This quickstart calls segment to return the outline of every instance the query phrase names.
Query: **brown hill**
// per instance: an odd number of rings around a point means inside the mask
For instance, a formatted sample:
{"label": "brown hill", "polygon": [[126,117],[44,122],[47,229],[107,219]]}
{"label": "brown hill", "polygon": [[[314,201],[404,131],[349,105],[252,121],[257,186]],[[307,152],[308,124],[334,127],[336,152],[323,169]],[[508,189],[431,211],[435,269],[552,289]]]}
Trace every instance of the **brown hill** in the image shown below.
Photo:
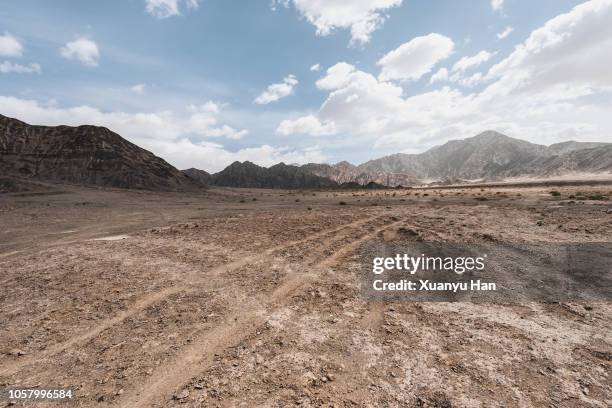
{"label": "brown hill", "polygon": [[54,127],[30,125],[21,121],[0,115],[0,171],[4,174],[13,174],[21,177],[58,182],[125,188],[160,190],[179,190],[196,188],[195,183],[185,175],[162,159],[130,142],[106,128],[93,126],[58,126]]}

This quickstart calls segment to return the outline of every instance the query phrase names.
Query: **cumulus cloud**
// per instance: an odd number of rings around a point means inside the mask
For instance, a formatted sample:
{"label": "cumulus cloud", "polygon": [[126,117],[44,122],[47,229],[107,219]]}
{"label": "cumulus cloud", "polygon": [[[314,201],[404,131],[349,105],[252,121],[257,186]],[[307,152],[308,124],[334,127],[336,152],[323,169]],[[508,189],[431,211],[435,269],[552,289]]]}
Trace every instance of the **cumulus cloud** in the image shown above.
{"label": "cumulus cloud", "polygon": [[382,26],[385,20],[384,12],[392,8],[400,6],[403,0],[324,0],[272,0],[273,9],[276,5],[281,4],[287,7],[292,3],[301,15],[310,23],[315,26],[317,35],[325,36],[338,29],[350,29],[351,35],[351,44],[363,44],[369,42],[372,33]]}
{"label": "cumulus cloud", "polygon": [[145,93],[146,85],[141,83],[142,84],[137,84],[131,87],[130,88],[131,92],[132,92],[138,95],[142,95]]}
{"label": "cumulus cloud", "polygon": [[152,139],[174,140],[181,137],[194,136],[218,138],[222,137],[237,139],[247,134],[248,130],[237,130],[225,124],[220,124],[220,115],[223,105],[211,101],[201,105],[193,105],[186,107],[185,111],[177,113],[168,111],[129,113],[119,111],[107,112],[88,106],[80,106],[64,108],[43,104],[35,100],[30,100],[7,96],[0,96],[0,110],[3,114],[21,119],[25,121],[37,124],[58,125],[65,124],[73,126],[87,124],[105,126],[125,136]]}
{"label": "cumulus cloud", "polygon": [[7,61],[3,61],[5,62],[0,63],[0,73],[7,73],[30,74],[40,74],[42,71],[40,65],[37,63],[32,63],[25,65],[18,64]]}
{"label": "cumulus cloud", "polygon": [[315,72],[316,72],[320,71],[321,67],[321,65],[317,63],[318,64],[315,64],[310,67],[310,71]]}
{"label": "cumulus cloud", "polygon": [[452,68],[452,72],[462,72],[479,65],[489,60],[489,59],[496,54],[485,51],[481,51],[475,55],[467,57],[463,57],[454,64]]}
{"label": "cumulus cloud", "polygon": [[498,39],[504,39],[510,35],[514,30],[514,28],[510,26],[507,26],[502,32],[497,34]]}
{"label": "cumulus cloud", "polygon": [[297,86],[298,82],[294,75],[289,75],[283,79],[283,82],[269,85],[266,90],[259,95],[254,101],[254,103],[259,104],[268,104],[275,101],[293,94],[295,86]]}
{"label": "cumulus cloud", "polygon": [[250,161],[262,166],[268,167],[280,162],[302,164],[314,162],[326,162],[326,157],[318,146],[301,149],[295,149],[285,146],[276,147],[265,144],[258,146],[242,148],[235,151],[230,151],[220,144],[208,142],[193,142],[185,137],[174,141],[162,141],[158,140],[140,141],[142,146],[162,157],[175,166],[182,169],[193,167],[203,169],[212,173],[220,171],[235,161]]}
{"label": "cumulus cloud", "polygon": [[444,68],[440,68],[437,72],[432,75],[430,79],[430,84],[437,82],[447,81],[449,77],[449,74],[448,69]]}
{"label": "cumulus cloud", "polygon": [[97,66],[99,61],[100,55],[98,46],[94,41],[84,37],[80,37],[73,41],[68,42],[64,46],[60,48],[60,54],[65,58],[73,60],[77,60],[87,66]]}
{"label": "cumulus cloud", "polygon": [[377,63],[382,69],[379,76],[381,80],[415,80],[431,71],[438,62],[447,58],[452,54],[454,47],[453,41],[449,38],[440,34],[434,33],[425,36],[417,37],[403,44],[394,50],[388,53],[380,59]]}
{"label": "cumulus cloud", "polygon": [[[419,147],[423,148],[454,138],[471,136],[486,129],[493,128],[542,143],[571,138],[582,140],[612,138],[612,122],[608,113],[612,107],[612,71],[608,69],[612,61],[612,24],[612,0],[591,0],[575,7],[569,12],[553,18],[531,33],[527,40],[517,46],[508,56],[484,73],[479,72],[462,79],[464,85],[489,81],[488,85],[479,92],[466,93],[450,86],[418,94],[406,95],[400,86],[386,79],[396,75],[378,76],[362,71],[347,63],[339,63],[327,70],[327,75],[316,83],[320,89],[329,91],[327,98],[314,116],[320,123],[333,123],[335,134],[344,139],[348,137],[380,147],[391,147],[395,150]],[[445,74],[441,69],[434,76],[443,80]],[[283,128],[288,134],[291,128],[285,124]],[[308,122],[316,123],[311,117]]]}
{"label": "cumulus cloud", "polygon": [[276,132],[281,135],[302,134],[307,134],[315,136],[321,136],[335,134],[335,128],[333,123],[321,123],[317,117],[313,115],[307,115],[294,120],[284,120],[279,125]]}
{"label": "cumulus cloud", "polygon": [[200,0],[145,0],[145,8],[146,12],[156,17],[161,19],[170,17],[180,15],[183,7],[189,10],[194,10],[198,9]]}
{"label": "cumulus cloud", "polygon": [[243,148],[231,152],[218,142],[219,138],[236,139],[248,134],[248,129],[239,130],[221,122],[226,105],[212,101],[199,105],[192,105],[180,112],[167,111],[131,113],[118,111],[106,112],[89,106],[59,107],[52,103],[47,104],[34,100],[23,99],[10,96],[0,96],[0,112],[5,115],[17,118],[33,124],[78,126],[84,124],[104,126],[116,132],[136,144],[153,152],[179,168],[197,167],[210,171],[218,171],[236,160],[247,160],[267,166],[280,162],[293,163],[322,162],[326,159],[318,146],[297,149],[284,146],[276,147],[265,145]]}
{"label": "cumulus cloud", "polygon": [[22,56],[23,52],[23,47],[20,41],[10,33],[6,32],[2,35],[0,35],[0,56],[11,57],[18,57]]}
{"label": "cumulus cloud", "polygon": [[490,3],[493,10],[498,11],[502,10],[503,6],[504,0],[491,0],[491,2]]}

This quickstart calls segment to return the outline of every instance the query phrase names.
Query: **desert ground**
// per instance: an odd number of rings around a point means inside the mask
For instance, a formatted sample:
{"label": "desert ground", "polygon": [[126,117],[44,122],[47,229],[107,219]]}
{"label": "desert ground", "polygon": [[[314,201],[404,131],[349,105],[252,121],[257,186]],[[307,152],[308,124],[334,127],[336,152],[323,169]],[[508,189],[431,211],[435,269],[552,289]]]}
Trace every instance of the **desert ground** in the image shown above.
{"label": "desert ground", "polygon": [[43,190],[0,193],[0,387],[73,387],[76,397],[65,406],[88,407],[363,407],[608,407],[612,405],[612,307],[609,302],[573,303],[478,304],[466,303],[367,302],[359,294],[359,247],[366,239],[403,239],[401,231],[411,229],[418,239],[438,241],[609,242],[612,238],[612,184],[340,191],[293,191],[214,188],[198,193],[161,193],[47,185]]}

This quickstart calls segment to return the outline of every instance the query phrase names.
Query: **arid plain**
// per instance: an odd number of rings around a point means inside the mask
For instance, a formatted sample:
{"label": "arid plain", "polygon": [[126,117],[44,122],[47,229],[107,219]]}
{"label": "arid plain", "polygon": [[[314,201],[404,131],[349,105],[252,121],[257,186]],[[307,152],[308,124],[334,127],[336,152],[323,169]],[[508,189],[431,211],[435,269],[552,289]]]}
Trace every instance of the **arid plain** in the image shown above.
{"label": "arid plain", "polygon": [[[419,239],[436,241],[609,242],[612,236],[612,185],[404,189],[341,191],[298,191],[212,188],[200,193],[161,193],[50,185],[40,190],[0,194],[0,386],[73,387],[77,396],[70,406],[157,407],[189,406],[202,407],[266,406],[341,407],[376,406],[409,407],[606,407],[612,405],[612,306],[608,303],[531,303],[508,305],[459,303],[367,302],[359,295],[359,246],[368,239]],[[417,234],[403,236],[408,229]]]}

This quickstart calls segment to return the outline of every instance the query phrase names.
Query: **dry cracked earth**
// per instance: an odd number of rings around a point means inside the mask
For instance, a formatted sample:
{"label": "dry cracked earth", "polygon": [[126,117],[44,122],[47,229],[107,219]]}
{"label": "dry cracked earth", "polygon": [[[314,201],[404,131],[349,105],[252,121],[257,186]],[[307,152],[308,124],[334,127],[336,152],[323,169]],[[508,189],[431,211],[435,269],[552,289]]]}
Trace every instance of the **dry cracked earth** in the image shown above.
{"label": "dry cracked earth", "polygon": [[212,189],[200,194],[159,193],[90,189],[65,186],[0,195],[0,387],[73,387],[76,397],[65,406],[84,407],[553,407],[608,407],[612,405],[612,306],[608,303],[531,303],[508,305],[459,303],[367,302],[360,296],[359,246],[369,239],[401,240],[401,230],[412,229],[418,239],[435,241],[584,242],[612,240],[612,186],[608,186],[479,188],[348,192]]}

